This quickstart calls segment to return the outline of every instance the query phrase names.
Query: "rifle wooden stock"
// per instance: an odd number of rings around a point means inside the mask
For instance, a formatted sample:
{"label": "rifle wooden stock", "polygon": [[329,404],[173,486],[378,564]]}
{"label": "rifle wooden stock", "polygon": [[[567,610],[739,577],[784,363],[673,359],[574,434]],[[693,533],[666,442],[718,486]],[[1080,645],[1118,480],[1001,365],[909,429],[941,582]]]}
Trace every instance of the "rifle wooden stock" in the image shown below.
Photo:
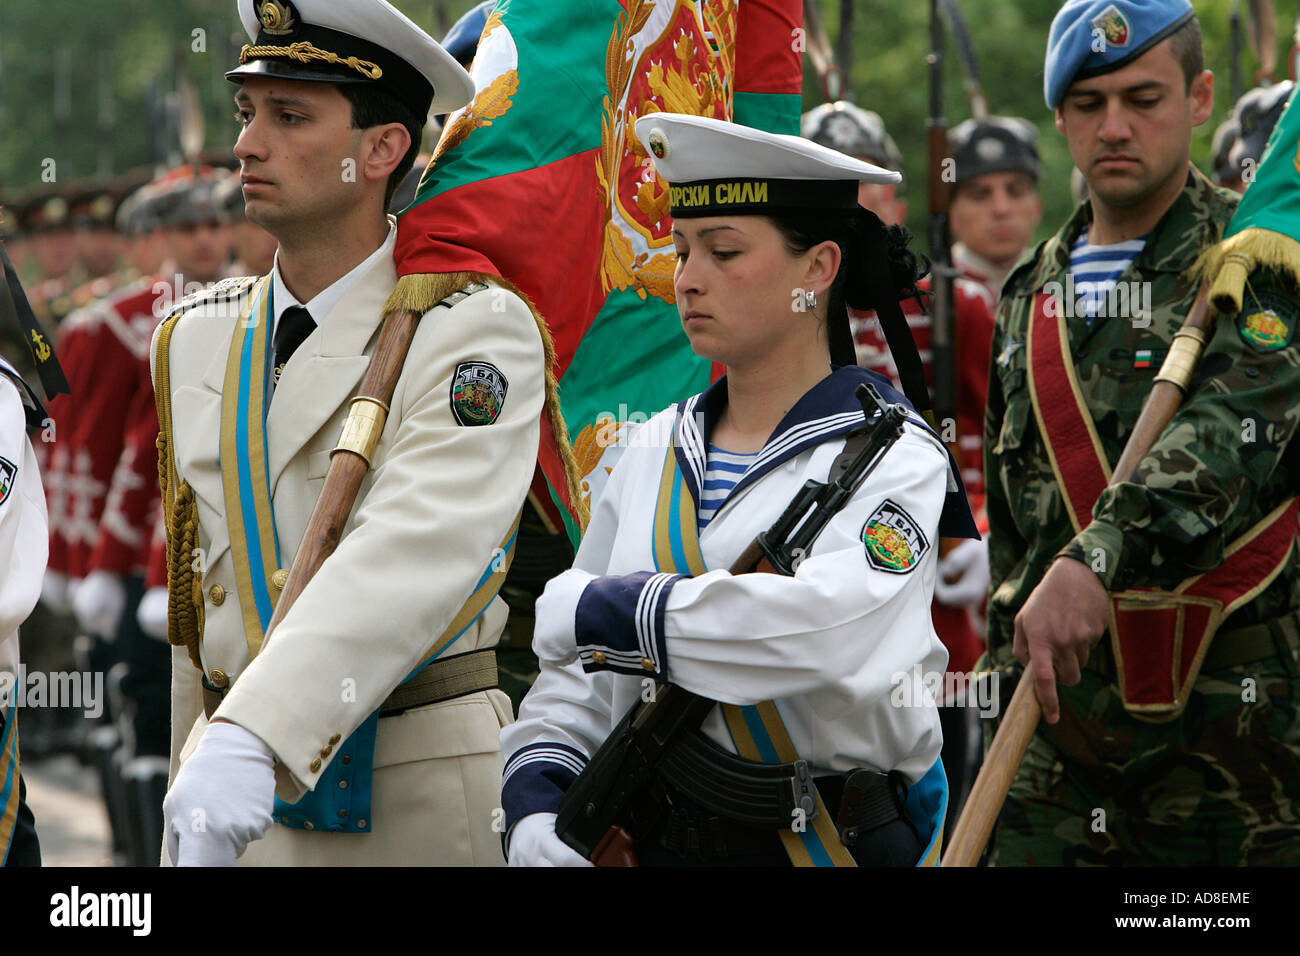
{"label": "rifle wooden stock", "polygon": [[[263,647],[316,572],[337,547],[366,473],[371,465],[363,455],[353,450],[336,450],[331,459],[321,492],[316,502],[263,641]],[[422,314],[410,311],[398,311],[388,315],[383,321],[377,344],[355,397],[376,400],[387,410]]]}
{"label": "rifle wooden stock", "polygon": [[[978,861],[1041,716],[1040,704],[1032,688],[1034,682],[1027,671],[1022,677],[954,829],[951,842],[940,864],[945,867],[974,866]],[[1213,331],[1214,317],[1209,308],[1209,282],[1203,285],[1161,368],[1108,484],[1113,485],[1131,479],[1182,403],[1203,347]]]}

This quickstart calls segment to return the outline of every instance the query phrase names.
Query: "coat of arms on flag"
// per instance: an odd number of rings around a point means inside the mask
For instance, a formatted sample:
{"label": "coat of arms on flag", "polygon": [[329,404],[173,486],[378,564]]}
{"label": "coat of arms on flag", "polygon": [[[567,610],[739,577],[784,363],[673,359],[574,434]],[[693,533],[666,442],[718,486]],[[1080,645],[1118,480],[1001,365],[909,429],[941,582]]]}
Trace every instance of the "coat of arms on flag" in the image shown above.
{"label": "coat of arms on flag", "polygon": [[632,124],[646,112],[669,111],[723,118],[775,132],[797,133],[802,72],[795,36],[802,16],[800,0],[576,0],[562,7],[551,0],[500,0],[486,22],[472,68],[477,93],[472,103],[451,116],[414,201],[399,219],[396,259],[401,285],[424,276],[464,272],[503,276],[529,298],[553,343],[552,371],[558,384],[558,419],[544,413],[533,502],[552,526],[564,526],[574,539],[595,484],[579,480],[596,469],[607,438],[623,419],[650,415],[706,387],[715,369],[691,351],[676,311],[667,188],[656,178],[649,148],[637,140]]}

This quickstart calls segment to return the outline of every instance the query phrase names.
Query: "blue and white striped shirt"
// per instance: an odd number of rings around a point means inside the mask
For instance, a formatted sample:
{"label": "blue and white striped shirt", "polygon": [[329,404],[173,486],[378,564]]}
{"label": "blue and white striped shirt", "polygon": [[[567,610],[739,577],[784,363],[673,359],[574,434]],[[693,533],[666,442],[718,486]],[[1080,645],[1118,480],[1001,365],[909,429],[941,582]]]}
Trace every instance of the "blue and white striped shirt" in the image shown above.
{"label": "blue and white striped shirt", "polygon": [[1075,314],[1084,317],[1089,324],[1097,317],[1108,315],[1107,304],[1119,278],[1146,245],[1147,237],[1106,245],[1094,245],[1088,242],[1086,230],[1074,244],[1070,258],[1070,270],[1074,278]]}
{"label": "blue and white striped shirt", "polygon": [[725,451],[709,444],[697,522],[699,530],[703,530],[757,456],[757,452],[744,454]]}

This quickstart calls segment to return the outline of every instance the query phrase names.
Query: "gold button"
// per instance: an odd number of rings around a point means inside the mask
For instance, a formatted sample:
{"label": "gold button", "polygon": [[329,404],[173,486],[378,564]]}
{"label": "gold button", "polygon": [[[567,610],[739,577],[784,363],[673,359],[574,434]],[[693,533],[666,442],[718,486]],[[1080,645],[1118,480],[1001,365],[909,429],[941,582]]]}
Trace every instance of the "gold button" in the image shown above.
{"label": "gold button", "polygon": [[351,761],[351,757],[348,755],[344,755],[340,758],[343,765],[348,765]]}
{"label": "gold button", "polygon": [[310,830],[314,830],[314,824],[309,820],[304,822],[304,828]]}
{"label": "gold button", "polygon": [[271,575],[271,584],[278,590],[282,590],[287,582],[288,578],[288,571],[284,569],[278,569]]}
{"label": "gold button", "polygon": [[336,733],[332,735],[328,741],[330,745],[334,745],[338,743],[341,739],[340,735]]}
{"label": "gold button", "polygon": [[211,683],[216,687],[220,689],[226,688],[230,682],[228,676],[221,668],[215,668],[211,671],[209,679]]}
{"label": "gold button", "polygon": [[592,657],[593,662],[597,664],[606,664],[606,655],[598,650],[593,652]]}
{"label": "gold button", "polygon": [[366,819],[360,819],[356,822],[359,829],[365,829],[367,824]]}
{"label": "gold button", "polygon": [[328,757],[332,752],[332,746],[327,745],[321,749],[320,753],[321,757]]}
{"label": "gold button", "polygon": [[314,773],[319,771],[321,767],[322,763],[321,758],[314,758],[309,765],[309,769]]}
{"label": "gold button", "polygon": [[225,596],[225,588],[219,584],[214,584],[209,590],[208,594],[210,602],[215,606],[219,606],[224,602]]}
{"label": "gold button", "polygon": [[654,671],[655,669],[654,662],[648,658],[643,658],[641,661],[641,666],[648,671]]}
{"label": "gold button", "polygon": [[349,783],[345,780],[341,780],[337,783],[340,789],[347,789]]}
{"label": "gold button", "polygon": [[339,809],[338,814],[339,818],[346,818],[349,812],[345,809]]}

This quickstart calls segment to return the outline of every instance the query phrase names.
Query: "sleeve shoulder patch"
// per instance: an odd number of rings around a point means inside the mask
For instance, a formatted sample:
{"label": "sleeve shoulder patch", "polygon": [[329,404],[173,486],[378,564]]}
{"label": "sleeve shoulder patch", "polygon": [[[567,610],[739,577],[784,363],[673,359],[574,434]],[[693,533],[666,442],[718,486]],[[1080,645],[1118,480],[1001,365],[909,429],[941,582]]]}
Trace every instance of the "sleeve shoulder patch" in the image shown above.
{"label": "sleeve shoulder patch", "polygon": [[1294,337],[1298,317],[1296,303],[1276,292],[1264,291],[1249,296],[1237,318],[1237,329],[1244,342],[1253,350],[1260,353],[1277,351],[1286,347]]}
{"label": "sleeve shoulder patch", "polygon": [[867,519],[861,533],[868,562],[876,570],[897,574],[906,574],[918,565],[930,546],[918,523],[900,506],[887,498]]}
{"label": "sleeve shoulder patch", "polygon": [[456,421],[463,426],[490,425],[498,419],[504,404],[509,384],[505,376],[496,366],[486,362],[474,361],[458,364],[451,385],[451,408]]}
{"label": "sleeve shoulder patch", "polygon": [[0,456],[0,505],[4,504],[9,497],[15,482],[17,474],[17,465],[5,458]]}

